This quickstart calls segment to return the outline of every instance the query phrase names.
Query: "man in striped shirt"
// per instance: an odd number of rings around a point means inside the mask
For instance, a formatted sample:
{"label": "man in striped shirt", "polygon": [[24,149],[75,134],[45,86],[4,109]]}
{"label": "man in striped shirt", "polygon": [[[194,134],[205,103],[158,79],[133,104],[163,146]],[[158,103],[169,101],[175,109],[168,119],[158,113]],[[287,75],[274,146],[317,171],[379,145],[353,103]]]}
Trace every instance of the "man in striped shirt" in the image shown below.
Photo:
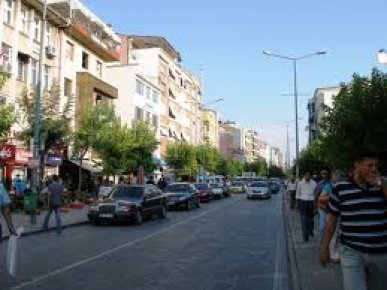
{"label": "man in striped shirt", "polygon": [[344,290],[357,290],[386,289],[387,273],[387,183],[378,172],[378,160],[377,155],[371,152],[363,152],[354,158],[354,168],[353,177],[346,181],[338,182],[335,186],[331,195],[328,207],[328,216],[325,233],[321,250],[321,262],[324,266],[330,261],[329,250],[329,244],[335,230],[338,216],[339,217],[341,262],[344,286]]}

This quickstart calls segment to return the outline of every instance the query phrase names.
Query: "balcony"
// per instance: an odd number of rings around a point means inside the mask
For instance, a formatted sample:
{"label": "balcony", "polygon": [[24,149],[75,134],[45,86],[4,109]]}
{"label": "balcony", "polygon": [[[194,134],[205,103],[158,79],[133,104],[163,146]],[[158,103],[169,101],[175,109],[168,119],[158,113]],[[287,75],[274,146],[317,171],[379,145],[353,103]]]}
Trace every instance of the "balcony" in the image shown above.
{"label": "balcony", "polygon": [[118,36],[106,25],[104,24],[95,16],[77,1],[74,7],[70,6],[70,1],[63,0],[49,5],[51,9],[56,11],[63,17],[68,20],[69,26],[65,28],[65,31],[78,42],[92,51],[106,62],[110,62],[119,61],[119,50],[120,44]]}

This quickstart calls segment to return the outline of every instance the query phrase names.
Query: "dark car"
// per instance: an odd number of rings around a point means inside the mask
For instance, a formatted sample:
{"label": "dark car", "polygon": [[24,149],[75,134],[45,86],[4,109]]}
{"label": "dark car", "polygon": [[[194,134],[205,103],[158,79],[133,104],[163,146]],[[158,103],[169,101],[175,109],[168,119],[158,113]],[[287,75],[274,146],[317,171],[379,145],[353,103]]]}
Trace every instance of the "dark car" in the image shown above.
{"label": "dark car", "polygon": [[209,202],[213,200],[214,198],[214,196],[211,187],[206,183],[196,183],[195,186],[199,196],[200,202]]}
{"label": "dark car", "polygon": [[187,210],[191,210],[194,206],[200,207],[200,201],[198,193],[196,189],[192,184],[188,183],[174,183],[166,187],[165,191],[167,196],[167,204],[168,208],[176,208],[183,207],[187,209]]}
{"label": "dark car", "polygon": [[279,179],[275,178],[271,178],[269,181],[269,187],[271,194],[275,194],[279,192],[280,191],[280,187],[281,187]]}
{"label": "dark car", "polygon": [[157,215],[161,218],[166,218],[167,214],[167,208],[166,204],[167,200],[165,194],[154,185],[150,184],[144,185],[119,185],[115,186],[109,195],[105,198],[90,206],[87,218],[97,224],[103,221],[133,221],[137,224],[142,224],[144,218]]}

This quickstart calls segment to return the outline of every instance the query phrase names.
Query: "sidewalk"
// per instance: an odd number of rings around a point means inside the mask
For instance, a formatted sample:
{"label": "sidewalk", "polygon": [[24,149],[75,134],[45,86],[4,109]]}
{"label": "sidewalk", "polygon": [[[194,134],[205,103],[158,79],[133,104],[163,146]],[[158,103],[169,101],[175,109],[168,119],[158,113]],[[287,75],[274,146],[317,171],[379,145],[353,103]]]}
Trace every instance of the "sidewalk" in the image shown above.
{"label": "sidewalk", "polygon": [[[36,218],[37,223],[34,225],[30,225],[30,216],[23,213],[13,213],[12,216],[15,229],[21,226],[25,227],[24,228],[24,235],[28,235],[43,232],[47,230],[42,230],[42,226],[44,219],[46,215],[46,211],[42,211]],[[61,212],[62,225],[64,228],[72,226],[80,225],[88,223],[87,212],[87,206],[82,209],[71,209],[67,212]],[[3,238],[7,238],[9,235],[8,229],[3,218],[0,218],[3,230]],[[56,229],[56,222],[54,213],[52,213],[49,224],[48,230]]]}
{"label": "sidewalk", "polygon": [[339,290],[343,289],[342,284],[341,271],[340,264],[331,264],[326,268],[322,267],[319,261],[320,248],[318,231],[317,226],[317,221],[315,221],[315,225],[314,238],[310,239],[309,242],[304,242],[302,237],[300,215],[298,209],[290,210],[287,202],[285,212],[287,215],[288,221],[289,247],[293,281],[293,290]]}

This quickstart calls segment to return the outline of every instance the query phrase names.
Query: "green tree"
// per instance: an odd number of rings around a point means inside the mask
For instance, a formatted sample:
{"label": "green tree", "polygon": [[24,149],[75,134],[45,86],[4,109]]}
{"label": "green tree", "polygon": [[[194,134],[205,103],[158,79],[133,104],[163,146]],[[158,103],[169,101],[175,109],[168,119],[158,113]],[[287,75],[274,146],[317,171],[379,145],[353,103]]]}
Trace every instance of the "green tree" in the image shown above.
{"label": "green tree", "polygon": [[349,168],[351,165],[351,158],[359,148],[366,148],[380,152],[382,156],[381,160],[382,168],[386,168],[387,164],[386,149],[387,123],[387,74],[374,69],[369,77],[362,77],[355,74],[351,82],[347,84],[343,84],[341,91],[335,99],[333,109],[327,109],[327,117],[323,120],[322,129],[321,146],[324,158],[330,164],[340,168]]}
{"label": "green tree", "polygon": [[[15,123],[16,119],[14,108],[12,105],[0,105],[0,141],[4,138],[6,138],[6,134],[7,134],[14,123]],[[6,82],[10,75],[4,72],[0,71],[0,90],[2,89]]]}
{"label": "green tree", "polygon": [[273,165],[269,167],[268,172],[269,177],[274,177],[281,178],[285,177],[285,175],[283,171],[280,167]]}
{"label": "green tree", "polygon": [[262,176],[267,176],[268,174],[268,167],[265,159],[260,157],[256,160],[250,163],[246,163],[245,166],[244,171],[251,172],[255,172],[257,175]]}
{"label": "green tree", "polygon": [[186,143],[182,142],[175,142],[169,144],[167,148],[166,160],[169,166],[176,170],[177,174],[181,176],[186,175],[192,176],[198,174],[198,166],[196,158],[196,151],[195,147]]}
{"label": "green tree", "polygon": [[[326,166],[326,164],[324,156],[322,149],[322,145],[320,140],[316,140],[310,144],[305,148],[302,150],[299,158],[297,162],[299,166],[300,174],[302,174],[308,171],[312,174],[319,174],[322,168]],[[295,166],[292,171],[295,172]]]}
{"label": "green tree", "polygon": [[[62,147],[68,145],[70,141],[70,130],[69,123],[73,109],[73,97],[69,97],[61,110],[60,101],[60,88],[58,83],[54,81],[50,89],[45,91],[42,97],[41,104],[41,139],[44,146],[43,153],[45,154],[59,147]],[[19,104],[24,117],[25,123],[24,121],[25,128],[21,135],[22,138],[27,145],[34,136],[35,120],[35,113],[36,93],[36,89],[25,89],[22,94]]]}
{"label": "green tree", "polygon": [[221,157],[219,151],[215,148],[207,144],[203,144],[205,145],[200,145],[195,148],[196,152],[196,156],[197,164],[202,168],[209,172],[215,173],[218,171],[218,167],[220,160],[221,162]]}

